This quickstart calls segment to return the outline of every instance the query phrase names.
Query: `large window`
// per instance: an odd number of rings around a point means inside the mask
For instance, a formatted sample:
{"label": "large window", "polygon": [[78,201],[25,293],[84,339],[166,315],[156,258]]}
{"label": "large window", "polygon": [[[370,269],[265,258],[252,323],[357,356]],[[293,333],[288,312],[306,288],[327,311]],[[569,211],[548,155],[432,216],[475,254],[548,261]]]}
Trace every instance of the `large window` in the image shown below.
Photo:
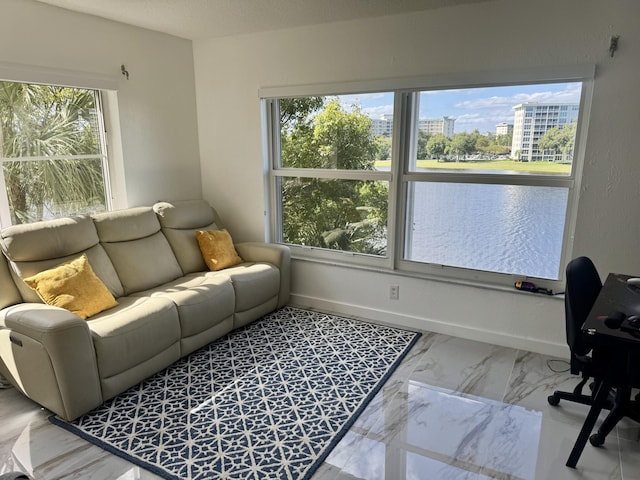
{"label": "large window", "polygon": [[371,120],[356,103],[373,95],[362,95],[359,99],[344,97],[281,98],[277,104],[278,144],[277,164],[281,174],[277,179],[279,230],[280,241],[293,245],[381,256],[387,255],[387,219],[390,175],[388,165],[390,161],[391,139],[390,131],[379,135],[373,133]]}
{"label": "large window", "polygon": [[590,91],[590,74],[521,79],[517,81],[466,85],[457,82],[445,87],[441,78],[434,87],[404,86],[354,94],[318,95],[265,95],[274,240],[292,245],[294,255],[366,264],[396,270],[508,284],[515,278],[531,278],[552,284],[561,279],[562,266],[570,253],[576,199],[576,182],[579,177],[584,118]]}
{"label": "large window", "polygon": [[0,81],[0,160],[2,167],[0,178],[0,223],[3,227],[12,224],[25,223],[63,216],[103,211],[109,208],[108,164],[103,132],[100,94],[97,90]]}

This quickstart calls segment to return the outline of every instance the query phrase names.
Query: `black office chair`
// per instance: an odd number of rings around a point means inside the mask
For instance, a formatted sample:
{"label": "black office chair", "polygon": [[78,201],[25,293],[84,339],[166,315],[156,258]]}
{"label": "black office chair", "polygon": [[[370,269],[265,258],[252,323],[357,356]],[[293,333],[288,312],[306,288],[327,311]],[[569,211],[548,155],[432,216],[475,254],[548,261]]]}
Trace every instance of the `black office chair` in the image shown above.
{"label": "black office chair", "polygon": [[590,355],[591,347],[585,343],[581,328],[595,302],[603,284],[592,261],[587,257],[574,258],[566,267],[565,307],[566,337],[571,352],[570,365],[570,372],[575,375],[582,374],[582,379],[572,392],[556,391],[548,397],[548,403],[553,406],[557,406],[562,399],[590,406],[593,402],[593,392],[597,391],[594,386],[591,393],[583,394],[582,389],[590,378],[594,378],[595,386],[599,383],[597,367]]}
{"label": "black office chair", "polygon": [[[624,416],[640,422],[640,401],[631,399],[632,387],[640,388],[640,374],[636,373],[640,360],[636,357],[626,357],[619,359],[614,352],[599,351],[591,352],[591,348],[585,341],[581,328],[589,313],[602,287],[600,277],[591,260],[586,257],[578,257],[569,263],[566,270],[565,307],[566,334],[571,353],[570,367],[572,374],[582,374],[582,379],[573,392],[555,391],[548,399],[549,404],[555,406],[563,399],[586,405],[592,405],[595,393],[603,375],[607,376],[613,387],[609,393],[609,397],[603,408],[611,410],[596,433],[592,434],[588,439],[593,446],[602,446],[606,437]],[[582,394],[582,388],[591,377],[595,380],[590,394]]]}

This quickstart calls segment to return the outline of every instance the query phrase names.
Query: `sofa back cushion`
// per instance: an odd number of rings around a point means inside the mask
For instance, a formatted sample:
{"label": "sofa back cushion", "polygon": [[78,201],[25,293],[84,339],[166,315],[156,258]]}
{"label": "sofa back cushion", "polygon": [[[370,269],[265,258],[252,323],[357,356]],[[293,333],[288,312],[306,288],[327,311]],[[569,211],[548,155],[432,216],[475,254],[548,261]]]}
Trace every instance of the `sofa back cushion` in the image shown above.
{"label": "sofa back cushion", "polygon": [[8,259],[12,276],[25,302],[42,302],[35,290],[26,285],[22,280],[64,262],[69,261],[85,253],[94,272],[107,287],[114,297],[123,295],[123,289],[113,264],[100,244],[95,227],[91,218],[87,216],[80,216],[11,226],[3,230],[0,237],[3,252]]}
{"label": "sofa back cushion", "polygon": [[9,226],[1,232],[3,249],[11,261],[22,262],[45,260],[63,257],[83,251],[97,244],[99,240],[91,219],[87,216],[77,216],[46,221]]}
{"label": "sofa back cushion", "polygon": [[160,230],[160,224],[156,215],[151,207],[140,207],[94,215],[93,219],[99,239],[112,262],[127,295],[136,292],[153,288],[182,276],[182,271],[167,240]]}
{"label": "sofa back cushion", "polygon": [[22,297],[12,278],[6,258],[2,255],[0,255],[0,309],[22,302]]}
{"label": "sofa back cushion", "polygon": [[156,203],[153,208],[157,215],[163,232],[169,243],[184,273],[190,273],[208,270],[196,238],[196,231],[201,230],[215,230],[221,228],[221,223],[214,209],[205,200],[190,200],[186,201],[166,202]]}

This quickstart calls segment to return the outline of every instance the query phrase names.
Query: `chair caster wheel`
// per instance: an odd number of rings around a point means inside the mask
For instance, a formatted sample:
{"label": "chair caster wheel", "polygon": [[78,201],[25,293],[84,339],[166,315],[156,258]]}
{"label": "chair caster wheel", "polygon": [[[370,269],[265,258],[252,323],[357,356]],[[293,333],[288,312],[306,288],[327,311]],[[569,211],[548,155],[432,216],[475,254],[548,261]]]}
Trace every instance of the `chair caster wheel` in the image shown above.
{"label": "chair caster wheel", "polygon": [[605,438],[604,438],[600,435],[597,432],[589,437],[589,440],[592,445],[596,447],[600,447],[604,444]]}
{"label": "chair caster wheel", "polygon": [[560,402],[560,398],[559,398],[554,395],[550,395],[547,400],[550,405],[555,406],[559,405]]}

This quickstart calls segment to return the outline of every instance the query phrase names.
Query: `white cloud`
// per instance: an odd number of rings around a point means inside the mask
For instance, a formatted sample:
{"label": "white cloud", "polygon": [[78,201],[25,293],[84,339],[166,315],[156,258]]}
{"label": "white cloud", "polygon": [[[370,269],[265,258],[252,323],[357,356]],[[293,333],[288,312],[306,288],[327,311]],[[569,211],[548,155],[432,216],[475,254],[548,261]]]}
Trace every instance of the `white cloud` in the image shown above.
{"label": "white cloud", "polygon": [[363,113],[371,118],[378,118],[383,115],[393,115],[393,105],[383,105],[372,107],[363,108],[362,111]]}
{"label": "white cloud", "polygon": [[341,104],[350,106],[355,104],[357,105],[361,105],[364,103],[378,100],[383,98],[389,94],[383,93],[365,93],[361,94],[357,94],[339,95],[338,98]]}
{"label": "white cloud", "polygon": [[484,98],[472,100],[468,100],[456,103],[453,107],[464,109],[471,109],[490,108],[508,106],[512,106],[518,103],[522,103],[522,101],[515,101],[514,98],[493,96],[493,97]]}
{"label": "white cloud", "polygon": [[494,96],[472,100],[468,100],[456,103],[453,107],[464,109],[477,109],[501,107],[512,107],[519,104],[528,102],[547,103],[575,103],[579,102],[581,88],[580,84],[569,84],[565,89],[556,92],[552,91],[543,91],[531,93],[517,93],[511,96]]}

